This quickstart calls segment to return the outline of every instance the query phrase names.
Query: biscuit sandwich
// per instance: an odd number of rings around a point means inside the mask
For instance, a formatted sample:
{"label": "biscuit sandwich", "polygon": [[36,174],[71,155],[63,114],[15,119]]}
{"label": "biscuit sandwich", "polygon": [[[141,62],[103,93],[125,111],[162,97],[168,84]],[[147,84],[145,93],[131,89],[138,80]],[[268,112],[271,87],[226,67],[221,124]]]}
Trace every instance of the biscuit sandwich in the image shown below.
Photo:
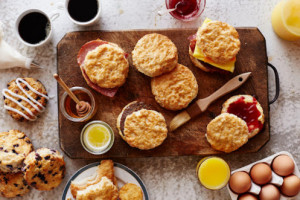
{"label": "biscuit sandwich", "polygon": [[148,34],[142,37],[136,44],[132,53],[132,57],[133,63],[137,70],[146,75],[152,77],[158,76],[165,73],[172,71],[176,66],[178,62],[178,55],[177,48],[173,42],[166,36],[155,33],[151,33],[153,34]]}
{"label": "biscuit sandwich", "polygon": [[105,41],[99,39],[88,42],[82,46],[79,52],[77,57],[77,61],[80,67],[83,76],[89,86],[98,92],[106,96],[110,97],[114,97],[119,87],[121,87],[125,82],[128,74],[129,68],[129,63],[127,59],[128,54],[116,44]]}
{"label": "biscuit sandwich", "polygon": [[174,70],[170,72],[157,77],[152,78],[151,83],[151,89],[156,101],[163,107],[169,110],[180,110],[187,107],[192,100],[197,96],[198,92],[198,86],[197,81],[194,75],[191,70],[187,67],[178,63]]}
{"label": "biscuit sandwich", "polygon": [[239,35],[235,28],[231,26],[226,23],[218,21],[213,21],[209,19],[206,19],[195,35],[189,37],[190,42],[189,47],[189,52],[190,58],[193,64],[197,67],[206,72],[217,72],[224,73],[233,72],[235,67],[236,57],[240,49],[240,44]]}
{"label": "biscuit sandwich", "polygon": [[264,116],[263,109],[260,104],[256,99],[256,98],[250,95],[237,95],[230,98],[223,104],[222,109],[222,113],[230,113],[235,115],[239,117],[244,120],[247,124],[249,133],[249,138],[251,138],[258,134],[261,130],[262,130],[265,119],[264,121]]}
{"label": "biscuit sandwich", "polygon": [[206,136],[207,140],[213,149],[227,153],[229,153],[236,150],[248,142],[248,140],[249,134],[247,125],[245,121],[235,115],[227,113],[222,113],[211,121],[207,126],[207,131]]}
{"label": "biscuit sandwich", "polygon": [[152,149],[162,144],[165,139],[166,139],[168,130],[166,122],[164,116],[160,113],[154,110],[148,105],[142,102],[134,101],[125,106],[122,111],[119,115],[117,119],[117,127],[119,131],[120,136],[131,146],[139,149],[144,150]]}

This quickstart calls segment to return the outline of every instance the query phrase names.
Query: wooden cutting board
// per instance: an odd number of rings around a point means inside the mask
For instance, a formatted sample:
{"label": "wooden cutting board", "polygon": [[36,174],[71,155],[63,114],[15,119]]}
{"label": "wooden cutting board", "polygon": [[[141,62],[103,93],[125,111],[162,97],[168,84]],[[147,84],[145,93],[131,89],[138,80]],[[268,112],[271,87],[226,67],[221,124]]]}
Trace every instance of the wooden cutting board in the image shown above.
{"label": "wooden cutting board", "polygon": [[[88,41],[100,38],[104,40],[116,43],[129,53],[130,70],[126,83],[119,89],[117,95],[113,98],[106,97],[94,91],[99,108],[97,113],[92,120],[101,120],[106,122],[111,125],[115,133],[115,141],[111,150],[107,153],[101,156],[97,156],[90,154],[84,150],[80,143],[80,136],[81,130],[86,123],[77,123],[67,120],[59,110],[59,134],[61,149],[71,158],[103,158],[126,157],[169,156],[198,155],[218,154],[221,153],[211,148],[205,137],[206,129],[207,124],[216,116],[220,114],[222,103],[231,96],[239,94],[245,94],[254,95],[261,104],[264,110],[265,118],[264,130],[256,136],[236,152],[240,153],[255,152],[259,150],[269,139],[269,116],[268,93],[268,81],[267,60],[265,39],[261,33],[257,28],[237,28],[241,41],[241,49],[237,57],[236,68],[233,74],[226,75],[211,73],[206,73],[192,65],[188,53],[189,42],[187,37],[196,33],[197,29],[163,30],[144,30],[107,32],[101,31],[77,32],[67,33],[59,43],[57,47],[57,63],[58,73],[68,86],[81,86],[89,88],[81,74],[80,69],[76,61],[77,54],[81,46]],[[199,91],[197,99],[207,97],[233,77],[244,72],[252,72],[252,75],[242,87],[214,102],[204,113],[173,132],[169,132],[167,138],[162,145],[152,150],[143,151],[131,147],[120,138],[116,126],[116,120],[123,107],[134,100],[140,100],[150,104],[165,116],[167,123],[179,112],[165,110],[156,103],[151,92],[150,82],[150,78],[138,72],[132,64],[131,52],[139,39],[146,34],[155,32],[168,36],[174,42],[178,49],[180,63],[190,68],[197,79],[199,87]],[[58,90],[59,101],[64,91],[59,85]]]}

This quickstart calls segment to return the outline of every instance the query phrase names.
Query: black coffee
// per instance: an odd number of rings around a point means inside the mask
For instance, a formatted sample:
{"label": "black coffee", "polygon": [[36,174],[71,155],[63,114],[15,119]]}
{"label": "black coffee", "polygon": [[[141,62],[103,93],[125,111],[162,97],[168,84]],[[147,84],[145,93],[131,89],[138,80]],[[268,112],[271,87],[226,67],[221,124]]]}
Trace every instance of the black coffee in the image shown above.
{"label": "black coffee", "polygon": [[70,0],[68,4],[68,11],[71,17],[76,21],[83,22],[87,22],[93,19],[97,14],[99,8],[98,1],[96,0]]}
{"label": "black coffee", "polygon": [[50,23],[48,19],[44,14],[37,12],[33,12],[24,16],[20,21],[18,29],[20,35],[23,40],[31,44],[36,44],[46,39],[50,31]]}

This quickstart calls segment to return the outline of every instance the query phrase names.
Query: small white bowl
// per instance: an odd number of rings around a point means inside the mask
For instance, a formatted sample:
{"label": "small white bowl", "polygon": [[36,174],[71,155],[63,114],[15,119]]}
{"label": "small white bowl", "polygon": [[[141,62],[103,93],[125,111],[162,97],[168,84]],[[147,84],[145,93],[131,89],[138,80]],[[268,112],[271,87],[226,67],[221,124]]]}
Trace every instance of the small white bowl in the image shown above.
{"label": "small white bowl", "polygon": [[74,23],[81,26],[90,26],[94,24],[99,20],[102,7],[101,0],[97,0],[98,4],[98,11],[95,17],[92,19],[86,22],[82,22],[74,20],[70,15],[68,9],[68,4],[70,0],[66,0],[65,3],[65,9],[70,20]]}

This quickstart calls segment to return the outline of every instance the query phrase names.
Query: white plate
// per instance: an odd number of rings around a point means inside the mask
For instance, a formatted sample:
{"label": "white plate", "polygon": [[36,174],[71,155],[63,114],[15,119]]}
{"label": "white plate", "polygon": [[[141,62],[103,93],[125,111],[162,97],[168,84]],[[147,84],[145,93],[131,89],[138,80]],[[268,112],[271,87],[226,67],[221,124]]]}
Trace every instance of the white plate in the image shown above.
{"label": "white plate", "polygon": [[[149,200],[148,194],[145,185],[137,174],[129,168],[123,165],[118,163],[114,163],[114,169],[115,177],[117,178],[118,188],[121,188],[124,184],[129,183],[133,183],[140,187],[142,189],[143,193],[143,199],[145,200]],[[97,166],[101,163],[99,162],[95,162],[97,163],[92,163],[80,169],[71,177],[67,183],[63,192],[62,199],[62,200],[66,200],[69,198],[74,199],[70,191],[70,187],[71,181],[81,180],[84,178],[91,176],[96,173]]]}

